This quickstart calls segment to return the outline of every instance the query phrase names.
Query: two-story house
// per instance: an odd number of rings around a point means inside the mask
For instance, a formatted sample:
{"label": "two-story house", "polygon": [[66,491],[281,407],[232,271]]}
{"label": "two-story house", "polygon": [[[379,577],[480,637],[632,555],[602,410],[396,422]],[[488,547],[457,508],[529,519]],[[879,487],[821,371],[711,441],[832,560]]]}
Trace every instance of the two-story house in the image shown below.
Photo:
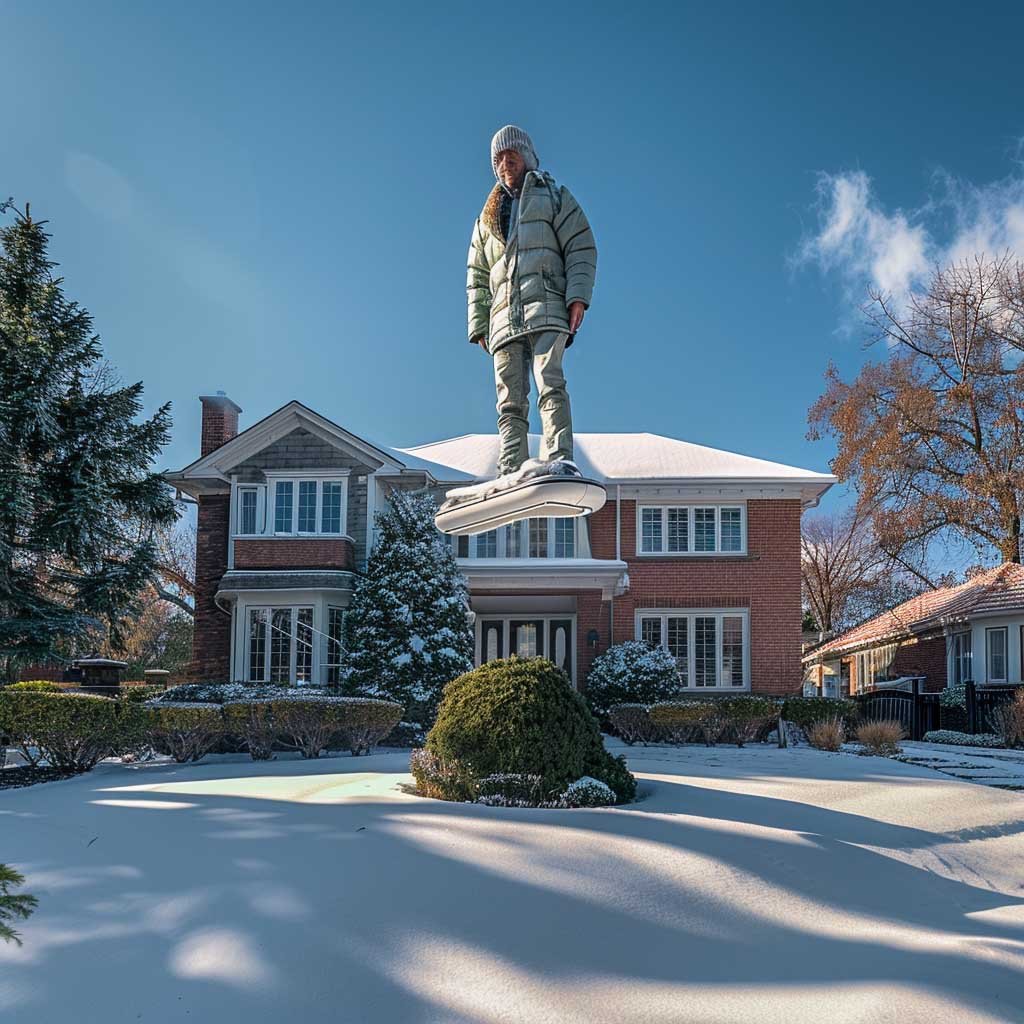
{"label": "two-story house", "polygon": [[[577,433],[576,456],[583,474],[605,484],[610,500],[597,514],[581,519],[533,519],[477,536],[450,538],[470,585],[478,663],[513,653],[551,657],[582,687],[592,659],[612,644],[633,637],[666,647],[678,662],[682,684],[698,692],[794,692],[801,687],[800,519],[834,482],[835,477],[657,435]],[[239,433],[237,404],[222,394],[202,397],[201,458],[166,478],[198,503],[194,675],[205,680],[332,682],[341,666],[343,614],[374,542],[374,517],[394,488],[424,489],[440,498],[448,487],[493,477],[499,448],[496,435],[471,435],[399,450],[358,437],[295,400]]]}

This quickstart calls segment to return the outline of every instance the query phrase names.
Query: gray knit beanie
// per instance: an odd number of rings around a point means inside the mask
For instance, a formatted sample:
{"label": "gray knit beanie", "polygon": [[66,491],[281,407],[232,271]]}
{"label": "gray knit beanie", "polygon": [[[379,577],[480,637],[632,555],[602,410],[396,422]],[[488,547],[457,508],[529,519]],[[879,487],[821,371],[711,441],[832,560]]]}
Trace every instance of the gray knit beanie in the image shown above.
{"label": "gray knit beanie", "polygon": [[496,178],[498,178],[497,157],[500,152],[507,149],[512,149],[519,153],[524,160],[527,170],[537,170],[539,163],[533,144],[528,134],[519,127],[512,125],[506,125],[495,134],[491,142],[491,152],[492,166]]}

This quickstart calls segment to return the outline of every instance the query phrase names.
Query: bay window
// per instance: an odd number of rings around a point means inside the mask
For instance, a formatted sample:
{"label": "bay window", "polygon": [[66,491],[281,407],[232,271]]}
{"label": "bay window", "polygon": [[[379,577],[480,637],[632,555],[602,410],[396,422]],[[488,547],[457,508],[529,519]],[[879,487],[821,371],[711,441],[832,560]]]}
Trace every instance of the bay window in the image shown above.
{"label": "bay window", "polygon": [[[268,499],[272,513],[272,531],[274,535],[295,536],[339,536],[345,534],[347,497],[347,480],[343,478],[317,478],[305,476],[284,477],[268,471]],[[256,533],[258,489],[254,487],[238,487],[239,533]]]}
{"label": "bay window", "polygon": [[674,610],[641,610],[636,613],[636,637],[647,644],[664,647],[675,660],[682,687],[705,690],[714,689],[749,689],[749,615],[745,609],[710,610]]}
{"label": "bay window", "polygon": [[637,555],[742,554],[746,549],[746,510],[744,505],[694,505],[690,506],[640,505],[638,509],[639,525],[637,536]]}
{"label": "bay window", "polygon": [[308,683],[312,681],[313,665],[313,608],[308,606],[298,607],[260,607],[248,609],[248,640],[246,677],[250,682],[293,683]]}

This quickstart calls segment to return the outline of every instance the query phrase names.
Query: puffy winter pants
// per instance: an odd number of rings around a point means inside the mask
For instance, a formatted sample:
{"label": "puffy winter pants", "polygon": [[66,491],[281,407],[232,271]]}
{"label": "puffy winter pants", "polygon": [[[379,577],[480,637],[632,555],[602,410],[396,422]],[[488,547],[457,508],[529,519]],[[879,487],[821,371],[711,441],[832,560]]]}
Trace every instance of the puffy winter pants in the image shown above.
{"label": "puffy winter pants", "polygon": [[543,331],[515,339],[494,353],[494,358],[500,450],[498,472],[502,474],[517,471],[528,458],[529,382],[531,370],[538,389],[538,408],[542,426],[543,436],[539,458],[545,461],[574,458],[570,403],[562,367],[562,361],[568,335],[558,331]]}

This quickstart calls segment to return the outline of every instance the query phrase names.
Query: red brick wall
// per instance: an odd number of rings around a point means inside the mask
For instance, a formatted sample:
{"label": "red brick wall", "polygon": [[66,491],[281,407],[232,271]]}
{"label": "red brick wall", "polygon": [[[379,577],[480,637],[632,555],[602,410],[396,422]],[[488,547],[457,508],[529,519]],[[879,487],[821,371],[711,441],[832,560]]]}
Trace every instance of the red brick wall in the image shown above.
{"label": "red brick wall", "polygon": [[231,617],[214,606],[213,598],[220,580],[227,568],[227,547],[229,512],[229,495],[201,496],[198,500],[195,613],[193,648],[193,662],[189,674],[194,678],[213,681],[229,681]]}
{"label": "red brick wall", "polygon": [[893,674],[897,676],[908,675],[922,675],[926,676],[924,688],[927,692],[935,692],[945,688],[947,676],[946,640],[944,634],[922,639],[917,638],[904,642],[897,650],[892,667]]}
{"label": "red brick wall", "polygon": [[[628,566],[630,590],[615,599],[614,642],[635,638],[635,610],[642,608],[670,608],[735,607],[749,609],[751,685],[756,692],[787,693],[802,688],[801,648],[800,499],[769,499],[747,501],[748,550],[746,556],[637,557],[636,553],[636,501],[622,501],[621,528],[621,553]],[[614,499],[591,518],[591,545],[594,558],[615,558],[615,504]]]}
{"label": "red brick wall", "polygon": [[350,540],[338,538],[301,538],[236,539],[234,543],[234,568],[251,570],[262,569],[337,569],[353,571],[354,567],[353,547]]}

